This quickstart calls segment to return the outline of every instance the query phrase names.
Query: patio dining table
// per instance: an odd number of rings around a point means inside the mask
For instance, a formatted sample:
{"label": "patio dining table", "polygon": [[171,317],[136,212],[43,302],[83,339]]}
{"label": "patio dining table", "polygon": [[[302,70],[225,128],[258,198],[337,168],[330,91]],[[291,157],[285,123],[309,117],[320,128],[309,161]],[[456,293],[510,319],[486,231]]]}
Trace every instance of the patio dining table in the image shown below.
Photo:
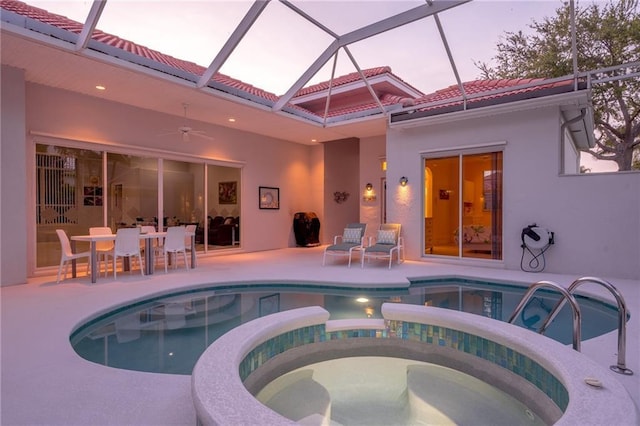
{"label": "patio dining table", "polygon": [[[99,273],[97,266],[97,249],[96,251],[97,242],[104,241],[115,241],[116,234],[88,235],[78,235],[70,237],[73,251],[75,252],[75,246],[77,241],[90,243],[90,265],[91,282],[96,284]],[[166,236],[167,232],[149,232],[140,234],[139,238],[145,240],[145,274],[150,275],[154,274],[153,244],[152,243],[154,239],[163,238]],[[186,236],[190,237],[191,243],[191,268],[195,268],[196,261],[195,240],[195,232],[187,232]],[[76,265],[75,258],[72,262],[72,276],[76,278]]]}

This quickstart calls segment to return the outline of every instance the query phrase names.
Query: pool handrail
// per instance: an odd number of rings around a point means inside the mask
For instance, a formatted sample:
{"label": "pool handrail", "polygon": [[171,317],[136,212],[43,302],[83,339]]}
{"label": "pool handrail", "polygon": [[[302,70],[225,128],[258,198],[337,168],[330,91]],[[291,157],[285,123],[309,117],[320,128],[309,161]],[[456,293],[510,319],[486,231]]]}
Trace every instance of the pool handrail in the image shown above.
{"label": "pool handrail", "polygon": [[[527,304],[536,291],[541,288],[552,288],[560,292],[563,296],[561,300],[569,301],[572,310],[573,328],[573,349],[580,352],[581,348],[581,313],[580,308],[574,296],[567,289],[552,281],[541,280],[531,285],[527,290],[507,322],[513,324],[515,320]],[[542,331],[537,331],[542,335]]]}
{"label": "pool handrail", "polygon": [[[633,375],[633,370],[626,368],[626,322],[628,311],[627,305],[622,295],[617,288],[605,280],[600,278],[586,276],[576,280],[567,288],[568,292],[573,294],[574,291],[583,284],[588,282],[592,282],[600,285],[609,291],[615,299],[617,304],[618,318],[618,341],[617,364],[609,366],[611,370],[617,373],[627,375]],[[550,324],[559,312],[566,302],[566,298],[561,298],[556,304],[539,330],[540,333],[544,333]]]}

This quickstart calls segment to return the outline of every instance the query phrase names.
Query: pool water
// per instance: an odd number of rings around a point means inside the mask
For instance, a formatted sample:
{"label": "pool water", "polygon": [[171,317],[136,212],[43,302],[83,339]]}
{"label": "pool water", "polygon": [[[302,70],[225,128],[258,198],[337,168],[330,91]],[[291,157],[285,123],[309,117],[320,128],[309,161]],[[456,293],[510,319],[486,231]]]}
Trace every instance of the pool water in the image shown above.
{"label": "pool water", "polygon": [[260,402],[285,417],[303,424],[309,413],[323,412],[324,405],[313,402],[320,386],[327,392],[330,403],[330,419],[332,424],[379,426],[430,425],[528,425],[537,426],[546,424],[526,406],[506,393],[474,377],[446,367],[424,362],[388,357],[352,357],[329,360],[308,365],[279,377],[264,387],[256,396]]}
{"label": "pool water", "polygon": [[[464,280],[439,280],[412,284],[408,289],[372,288],[364,289],[311,285],[260,285],[256,284],[197,290],[183,290],[165,297],[158,297],[120,308],[96,318],[75,330],[69,338],[74,349],[81,357],[93,362],[117,368],[140,371],[189,375],[203,351],[215,340],[234,327],[262,316],[285,310],[310,306],[320,306],[330,312],[331,319],[362,318],[382,318],[380,310],[382,303],[392,302],[422,305],[453,309],[506,321],[522,297],[525,289],[513,285]],[[617,329],[617,310],[614,306],[589,298],[577,297],[582,311],[582,339],[586,340]],[[537,292],[515,323],[535,331],[560,295],[542,289]],[[544,335],[566,344],[572,343],[571,311],[566,305]]]}

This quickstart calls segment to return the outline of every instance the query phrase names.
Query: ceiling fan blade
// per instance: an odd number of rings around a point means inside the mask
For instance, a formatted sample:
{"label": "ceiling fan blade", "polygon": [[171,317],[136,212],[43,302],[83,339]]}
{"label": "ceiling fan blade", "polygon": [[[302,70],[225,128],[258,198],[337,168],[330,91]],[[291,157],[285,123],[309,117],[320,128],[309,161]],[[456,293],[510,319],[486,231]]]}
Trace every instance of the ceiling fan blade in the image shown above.
{"label": "ceiling fan blade", "polygon": [[205,131],[201,131],[195,130],[189,133],[199,137],[210,140],[215,140],[215,138],[208,135],[207,135]]}

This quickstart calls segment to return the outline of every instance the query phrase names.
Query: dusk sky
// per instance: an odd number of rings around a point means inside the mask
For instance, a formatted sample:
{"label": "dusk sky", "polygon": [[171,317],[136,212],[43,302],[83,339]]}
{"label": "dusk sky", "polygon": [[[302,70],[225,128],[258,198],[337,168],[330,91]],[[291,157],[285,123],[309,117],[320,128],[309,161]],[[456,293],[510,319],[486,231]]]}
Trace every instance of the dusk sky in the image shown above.
{"label": "dusk sky", "polygon": [[[251,5],[251,1],[179,1],[157,0],[151,1],[109,0],[98,24],[99,29],[173,56],[207,67]],[[333,40],[331,36],[316,27],[276,0],[269,4],[221,70],[225,74],[279,95],[283,94],[328,46]],[[480,76],[474,61],[489,62],[495,54],[495,46],[504,31],[527,30],[532,20],[541,20],[546,16],[554,16],[556,9],[562,5],[561,0],[475,0],[440,13],[439,17],[462,81],[474,80]],[[457,83],[434,19],[430,17],[354,44],[348,47],[361,69],[389,65],[394,73],[423,92],[427,93]],[[423,0],[401,1],[341,1],[324,0],[320,1],[296,1],[292,2],[337,34],[345,34],[357,28],[424,4]],[[91,5],[90,1],[60,1],[47,0],[26,2],[84,23]],[[357,70],[342,48],[338,56],[336,75],[343,75]],[[310,83],[331,79],[332,58]]]}

